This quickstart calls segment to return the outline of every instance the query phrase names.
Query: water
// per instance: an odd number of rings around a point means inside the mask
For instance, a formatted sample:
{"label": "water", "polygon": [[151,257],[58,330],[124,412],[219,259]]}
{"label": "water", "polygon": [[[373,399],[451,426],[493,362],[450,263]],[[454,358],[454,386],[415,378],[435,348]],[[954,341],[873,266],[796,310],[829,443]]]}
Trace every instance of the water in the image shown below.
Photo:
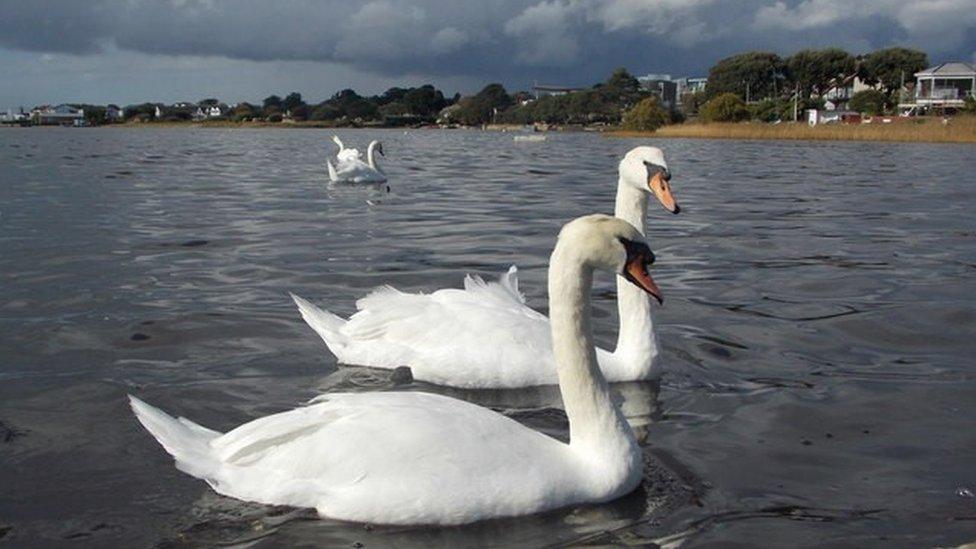
{"label": "water", "polygon": [[[648,475],[641,490],[617,502],[449,529],[368,527],[317,519],[306,511],[242,503],[213,494],[204,483],[182,474],[127,410],[126,393],[219,430],[294,406],[324,391],[393,389],[388,372],[342,367],[303,323],[287,295],[290,290],[347,315],[370,288],[386,282],[411,292],[459,285],[464,271],[493,276],[515,263],[531,305],[545,311],[545,264],[557,230],[568,218],[596,211],[611,212],[617,159],[638,142],[581,134],[553,135],[545,143],[514,143],[510,134],[457,131],[341,131],[345,142],[362,148],[373,136],[383,139],[391,189],[332,187],[325,182],[324,155],[333,150],[326,131],[160,129],[0,130],[0,539],[13,545],[168,546],[172,545],[509,546],[667,542],[787,545],[951,545],[976,540],[976,504],[959,493],[976,485],[976,362],[976,202],[972,185],[976,156],[971,146],[654,140],[668,155],[681,215],[652,206],[647,224],[666,306],[655,310],[667,373],[661,384],[631,383],[614,388],[628,415],[645,438]],[[395,389],[440,391],[489,405],[556,437],[568,436],[556,390],[458,392],[411,382]],[[613,345],[616,322],[612,279],[597,277],[594,305],[598,344]]]}

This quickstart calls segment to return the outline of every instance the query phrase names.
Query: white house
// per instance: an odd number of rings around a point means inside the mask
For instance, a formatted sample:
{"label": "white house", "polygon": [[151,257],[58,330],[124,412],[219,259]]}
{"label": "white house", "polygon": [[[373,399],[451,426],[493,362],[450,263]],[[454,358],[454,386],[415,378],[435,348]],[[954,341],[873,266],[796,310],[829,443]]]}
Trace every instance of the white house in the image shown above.
{"label": "white house", "polygon": [[837,83],[826,91],[821,97],[825,100],[825,110],[842,110],[846,108],[848,102],[856,93],[867,90],[877,89],[877,86],[868,85],[857,76],[851,75],[846,78],[842,81]]}
{"label": "white house", "polygon": [[109,121],[116,121],[121,120],[124,116],[123,110],[117,105],[113,104],[109,104],[106,108],[105,118]]}
{"label": "white house", "polygon": [[584,88],[574,87],[543,85],[534,85],[532,89],[536,99],[546,96],[559,96],[580,91]]}
{"label": "white house", "polygon": [[31,111],[31,118],[34,123],[40,125],[84,125],[85,119],[83,110],[66,104],[62,104],[55,107],[47,106],[37,107]]}
{"label": "white house", "polygon": [[947,108],[954,109],[963,108],[966,97],[973,97],[976,90],[976,69],[972,64],[961,62],[949,62],[915,73],[916,83],[915,94],[911,101],[902,103],[898,106],[907,114],[922,112],[934,108],[943,109]]}

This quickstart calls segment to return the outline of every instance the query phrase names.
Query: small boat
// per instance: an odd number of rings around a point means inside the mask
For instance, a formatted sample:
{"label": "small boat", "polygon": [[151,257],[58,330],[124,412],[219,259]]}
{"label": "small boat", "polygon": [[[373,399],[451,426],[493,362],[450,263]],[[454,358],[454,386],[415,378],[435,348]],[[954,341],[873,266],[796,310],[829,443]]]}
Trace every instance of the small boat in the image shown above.
{"label": "small boat", "polygon": [[514,137],[514,142],[542,142],[547,140],[547,136],[543,135],[518,135]]}

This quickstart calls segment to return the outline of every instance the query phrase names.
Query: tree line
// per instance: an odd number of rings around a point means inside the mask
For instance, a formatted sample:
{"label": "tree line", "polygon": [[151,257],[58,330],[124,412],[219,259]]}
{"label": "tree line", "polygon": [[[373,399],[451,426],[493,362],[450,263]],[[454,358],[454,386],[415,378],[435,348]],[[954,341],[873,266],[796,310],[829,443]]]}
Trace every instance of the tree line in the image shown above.
{"label": "tree line", "polygon": [[764,121],[792,118],[794,112],[812,108],[823,108],[826,101],[825,95],[834,87],[847,88],[855,78],[876,89],[864,90],[850,98],[850,109],[879,115],[896,107],[903,84],[914,85],[914,74],[928,67],[927,53],[914,49],[894,47],[856,56],[838,48],[806,49],[784,58],[772,52],[751,51],[722,59],[710,69],[705,91],[686,98],[685,111],[698,112],[707,120],[734,121],[752,118]]}
{"label": "tree line", "polygon": [[[124,120],[154,120],[159,109],[163,120],[191,120],[199,107],[218,107],[218,120],[280,122],[284,120],[321,122],[336,126],[377,125],[391,126],[428,124],[435,122],[473,126],[494,123],[525,124],[593,124],[620,125],[632,129],[650,130],[667,123],[681,122],[686,115],[700,114],[705,120],[732,121],[751,119],[770,121],[792,118],[794,111],[823,107],[826,93],[835,86],[847,86],[855,77],[877,89],[861,92],[851,99],[850,107],[863,112],[882,113],[897,105],[903,82],[914,84],[914,73],[928,67],[928,56],[920,50],[896,47],[856,56],[838,48],[806,49],[784,58],[773,52],[751,51],[722,59],[709,70],[706,90],[681,96],[681,108],[666,110],[625,68],[616,69],[605,81],[574,92],[537,98],[524,90],[510,94],[501,83],[491,83],[471,96],[447,96],[431,84],[408,88],[394,87],[379,95],[362,96],[352,89],[341,90],[325,101],[308,104],[299,92],[266,97],[260,104],[243,102],[230,107],[212,98],[193,104],[162,106],[150,102],[124,108]],[[96,106],[88,107],[96,118],[105,111]]]}

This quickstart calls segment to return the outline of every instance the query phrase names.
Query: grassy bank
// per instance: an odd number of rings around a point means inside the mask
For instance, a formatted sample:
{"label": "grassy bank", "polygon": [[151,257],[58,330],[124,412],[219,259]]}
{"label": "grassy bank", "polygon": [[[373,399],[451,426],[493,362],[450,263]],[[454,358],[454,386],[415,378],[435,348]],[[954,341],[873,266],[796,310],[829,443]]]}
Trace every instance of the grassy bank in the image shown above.
{"label": "grassy bank", "polygon": [[887,124],[877,122],[866,124],[834,124],[811,126],[801,123],[766,124],[762,123],[690,123],[665,126],[653,133],[619,131],[611,133],[615,136],[633,137],[783,140],[887,141],[904,142],[976,143],[976,116],[958,116],[948,120],[948,124],[943,124],[940,118],[893,119]]}

